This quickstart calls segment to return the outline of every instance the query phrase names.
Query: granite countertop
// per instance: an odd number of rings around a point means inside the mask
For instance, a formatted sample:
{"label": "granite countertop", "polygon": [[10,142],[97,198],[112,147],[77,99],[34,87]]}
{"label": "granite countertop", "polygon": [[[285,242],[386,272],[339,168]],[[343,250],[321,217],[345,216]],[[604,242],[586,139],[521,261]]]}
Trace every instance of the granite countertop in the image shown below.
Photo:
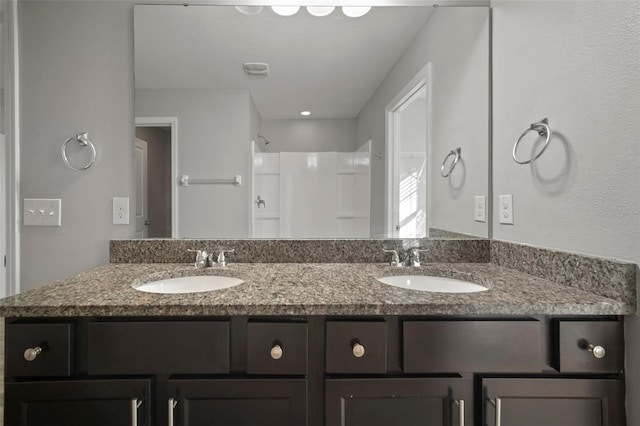
{"label": "granite countertop", "polygon": [[[436,263],[417,268],[393,268],[383,264],[361,263],[322,264],[300,263],[234,263],[225,269],[211,268],[197,270],[186,264],[111,264],[99,267],[15,296],[0,300],[0,315],[6,317],[126,316],[269,315],[526,315],[543,314],[566,315],[621,315],[635,313],[635,306],[623,301],[597,295],[575,287],[563,285],[491,263]],[[246,282],[236,287],[204,293],[180,294],[154,294],[137,291],[131,287],[133,282],[146,282],[178,276],[211,274],[242,278]],[[489,287],[489,291],[463,294],[448,294],[412,291],[382,284],[374,278],[388,275],[435,275],[473,281]]]}

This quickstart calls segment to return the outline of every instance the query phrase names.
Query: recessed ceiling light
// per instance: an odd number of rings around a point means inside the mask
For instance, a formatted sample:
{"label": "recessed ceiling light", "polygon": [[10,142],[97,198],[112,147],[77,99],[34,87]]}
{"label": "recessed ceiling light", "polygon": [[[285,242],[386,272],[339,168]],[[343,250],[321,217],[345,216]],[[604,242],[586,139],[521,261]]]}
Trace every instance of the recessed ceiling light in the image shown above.
{"label": "recessed ceiling light", "polygon": [[307,6],[307,11],[312,15],[318,17],[322,17],[326,16],[330,14],[335,10],[335,6]]}
{"label": "recessed ceiling light", "polygon": [[342,9],[343,13],[347,16],[353,18],[357,18],[363,16],[368,13],[371,9],[371,7],[369,6],[343,6]]}
{"label": "recessed ceiling light", "polygon": [[283,16],[291,16],[295,14],[299,11],[300,7],[301,6],[271,6],[272,10],[277,14]]}
{"label": "recessed ceiling light", "polygon": [[309,111],[302,111],[301,110],[300,115],[305,116],[310,116],[311,114],[311,112]]}
{"label": "recessed ceiling light", "polygon": [[238,5],[240,6],[235,6],[236,10],[245,15],[251,16],[253,15],[257,15],[262,12],[263,8],[263,6],[250,6]]}

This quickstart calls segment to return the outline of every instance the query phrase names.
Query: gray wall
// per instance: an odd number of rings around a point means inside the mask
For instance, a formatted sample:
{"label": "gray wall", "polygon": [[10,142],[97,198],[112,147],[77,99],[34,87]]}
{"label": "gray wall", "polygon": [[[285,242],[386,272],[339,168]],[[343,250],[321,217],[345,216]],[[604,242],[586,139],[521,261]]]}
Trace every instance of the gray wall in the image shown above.
{"label": "gray wall", "polygon": [[147,219],[150,223],[148,227],[148,238],[171,237],[171,167],[171,137],[170,128],[150,127],[137,127],[135,131],[136,137],[147,142],[147,185],[148,189],[147,193],[148,205]]}
{"label": "gray wall", "polygon": [[185,187],[175,183],[178,196],[178,236],[190,238],[248,238],[250,183],[250,131],[251,127],[250,112],[252,102],[248,91],[243,89],[173,89],[165,90],[144,89],[136,90],[135,109],[136,117],[178,117],[178,175],[186,174],[193,178],[202,179],[215,178],[230,179],[239,174],[244,180],[243,186],[227,185],[192,185]]}
{"label": "gray wall", "polygon": [[267,152],[354,152],[364,141],[358,145],[356,137],[356,119],[265,119],[259,132],[272,142],[267,147]]}
{"label": "gray wall", "polygon": [[[21,83],[21,129],[20,198],[62,198],[62,227],[21,227],[21,289],[26,290],[56,279],[108,262],[108,239],[124,238],[133,236],[133,225],[112,225],[112,197],[132,197],[134,124],[133,109],[133,16],[131,3],[94,1],[87,2],[23,1],[18,3]],[[98,152],[97,163],[85,172],[70,170],[62,161],[59,148],[65,140],[81,131],[87,131]]]}
{"label": "gray wall", "polygon": [[[486,195],[488,191],[488,47],[488,19],[489,13],[487,8],[438,8],[411,45],[392,69],[373,96],[360,113],[357,120],[359,141],[373,140],[372,153],[385,152],[385,110],[395,97],[427,63],[431,63],[431,121],[429,149],[430,156],[429,195],[430,199],[429,216],[440,228],[474,235],[487,236],[487,224],[473,221],[474,195]],[[372,163],[371,226],[371,235],[383,235],[385,220],[385,163],[374,159]],[[449,151],[458,145],[463,148],[463,160],[456,174],[450,179],[443,179],[439,174],[440,164]]]}
{"label": "gray wall", "polygon": [[[514,225],[494,225],[494,237],[500,239],[640,262],[640,73],[640,1],[587,2],[575,1],[553,2],[494,1],[494,207],[498,208],[497,195],[514,194]],[[512,145],[528,124],[547,116],[556,135],[544,155],[532,166],[517,165],[511,158]],[[640,425],[640,321],[635,316],[626,323],[628,405],[629,425]]]}

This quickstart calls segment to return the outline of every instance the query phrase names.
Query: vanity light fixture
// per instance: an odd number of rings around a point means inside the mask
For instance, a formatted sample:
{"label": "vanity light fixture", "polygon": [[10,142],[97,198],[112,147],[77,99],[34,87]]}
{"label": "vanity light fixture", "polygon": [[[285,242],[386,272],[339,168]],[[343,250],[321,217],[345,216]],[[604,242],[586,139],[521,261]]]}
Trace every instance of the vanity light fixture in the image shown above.
{"label": "vanity light fixture", "polygon": [[309,14],[310,14],[317,17],[322,17],[327,16],[332,13],[335,9],[335,6],[307,6],[306,8]]}
{"label": "vanity light fixture", "polygon": [[294,15],[299,11],[300,7],[301,6],[270,6],[273,11],[273,12],[281,16],[290,16]]}
{"label": "vanity light fixture", "polygon": [[347,17],[356,18],[361,17],[368,13],[371,9],[371,7],[369,6],[343,6],[342,9],[343,14],[347,16]]}
{"label": "vanity light fixture", "polygon": [[310,116],[311,114],[311,112],[309,111],[302,111],[301,110],[300,115],[307,117],[305,116]]}
{"label": "vanity light fixture", "polygon": [[235,6],[235,9],[241,13],[245,15],[250,16],[257,15],[261,13],[263,9],[263,6],[255,6],[237,5],[239,6]]}

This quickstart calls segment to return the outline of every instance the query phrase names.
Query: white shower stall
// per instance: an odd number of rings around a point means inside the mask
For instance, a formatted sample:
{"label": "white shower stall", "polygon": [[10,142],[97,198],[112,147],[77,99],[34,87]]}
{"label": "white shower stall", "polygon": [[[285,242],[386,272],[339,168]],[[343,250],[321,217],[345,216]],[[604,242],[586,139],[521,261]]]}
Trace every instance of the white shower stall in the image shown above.
{"label": "white shower stall", "polygon": [[253,159],[252,236],[256,238],[368,238],[370,234],[370,172],[371,140],[353,152],[283,152],[275,153],[261,152],[257,145],[253,144],[252,155]]}

